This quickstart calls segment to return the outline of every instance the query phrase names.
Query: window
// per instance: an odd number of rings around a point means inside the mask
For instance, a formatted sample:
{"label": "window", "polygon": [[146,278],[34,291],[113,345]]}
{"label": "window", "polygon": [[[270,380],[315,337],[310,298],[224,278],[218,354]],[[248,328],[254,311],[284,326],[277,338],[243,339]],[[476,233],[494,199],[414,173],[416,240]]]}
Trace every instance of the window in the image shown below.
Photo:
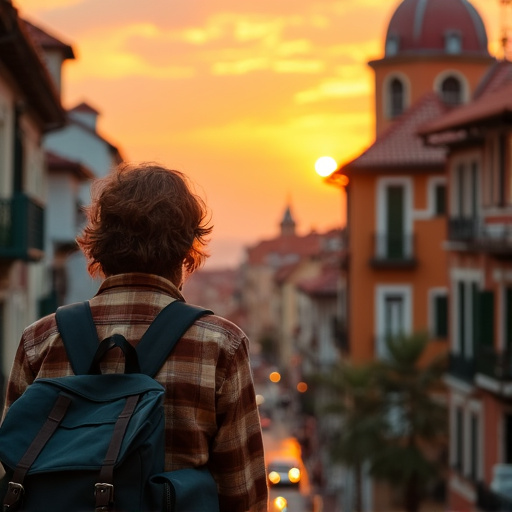
{"label": "window", "polygon": [[404,231],[404,201],[405,191],[403,186],[397,185],[387,187],[387,216],[386,220],[387,228],[387,233],[386,254],[389,259],[400,259],[404,257],[405,242]]}
{"label": "window", "polygon": [[505,414],[504,421],[504,431],[505,429],[504,435],[505,439],[504,440],[504,448],[505,450],[503,463],[507,464],[512,464],[512,414]]}
{"label": "window", "polygon": [[512,350],[512,287],[507,286],[505,290],[505,305],[504,309],[505,325],[505,345],[507,350],[510,351]]}
{"label": "window", "polygon": [[454,464],[456,469],[461,473],[463,469],[464,456],[463,458],[464,450],[464,436],[463,411],[461,407],[456,407],[455,418],[455,457]]}
{"label": "window", "polygon": [[412,294],[410,286],[394,285],[384,286],[377,286],[376,293],[376,342],[375,351],[378,358],[385,359],[389,357],[389,353],[386,341],[389,337],[411,333],[412,321]]}
{"label": "window", "polygon": [[445,47],[446,53],[453,54],[459,54],[462,49],[462,44],[461,37],[460,33],[452,31],[448,31],[445,36]]}
{"label": "window", "polygon": [[478,442],[479,434],[479,419],[477,414],[471,412],[470,419],[470,454],[471,458],[470,462],[469,475],[472,480],[475,481],[478,479],[479,457],[479,440]]}
{"label": "window", "polygon": [[459,79],[453,76],[449,76],[442,81],[441,86],[441,97],[444,103],[450,106],[456,106],[462,104],[462,87],[461,83]]}
{"label": "window", "polygon": [[404,95],[405,95],[403,82],[397,78],[393,78],[390,83],[390,117],[393,118],[400,116],[404,110],[405,100]]}
{"label": "window", "polygon": [[385,52],[386,56],[393,56],[397,54],[399,49],[399,36],[394,34],[390,35],[389,35],[386,41],[386,45]]}
{"label": "window", "polygon": [[441,216],[446,214],[446,184],[436,184],[434,190],[434,214],[437,216]]}
{"label": "window", "polygon": [[479,181],[479,164],[475,161],[470,162],[462,162],[458,164],[455,170],[454,183],[455,192],[454,197],[454,207],[453,212],[456,217],[475,220],[478,216],[479,208],[479,190],[480,186]]}
{"label": "window", "polygon": [[432,298],[432,336],[436,338],[446,338],[448,334],[448,298],[445,292],[443,293],[434,294]]}

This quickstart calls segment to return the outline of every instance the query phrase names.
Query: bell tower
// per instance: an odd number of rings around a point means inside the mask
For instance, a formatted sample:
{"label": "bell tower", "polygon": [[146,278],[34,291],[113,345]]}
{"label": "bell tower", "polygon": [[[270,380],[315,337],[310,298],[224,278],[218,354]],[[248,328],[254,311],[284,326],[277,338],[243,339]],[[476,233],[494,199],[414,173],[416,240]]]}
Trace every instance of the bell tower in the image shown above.
{"label": "bell tower", "polygon": [[[456,106],[468,101],[484,74],[495,60],[489,53],[486,29],[480,16],[469,0],[403,0],[392,15],[387,30],[384,46],[384,57],[368,62],[375,74],[375,127],[377,136],[387,129],[412,105],[428,93],[434,90],[448,106]],[[512,0],[502,0],[505,4],[510,4]]]}

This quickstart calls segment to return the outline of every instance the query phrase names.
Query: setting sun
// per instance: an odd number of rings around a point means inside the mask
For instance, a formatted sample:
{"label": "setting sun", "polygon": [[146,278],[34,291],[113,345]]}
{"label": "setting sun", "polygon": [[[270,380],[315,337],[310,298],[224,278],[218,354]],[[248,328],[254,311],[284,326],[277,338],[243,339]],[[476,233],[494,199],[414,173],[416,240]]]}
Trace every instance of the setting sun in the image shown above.
{"label": "setting sun", "polygon": [[337,163],[332,157],[326,156],[318,158],[315,164],[315,169],[318,175],[324,177],[328,176],[337,169]]}

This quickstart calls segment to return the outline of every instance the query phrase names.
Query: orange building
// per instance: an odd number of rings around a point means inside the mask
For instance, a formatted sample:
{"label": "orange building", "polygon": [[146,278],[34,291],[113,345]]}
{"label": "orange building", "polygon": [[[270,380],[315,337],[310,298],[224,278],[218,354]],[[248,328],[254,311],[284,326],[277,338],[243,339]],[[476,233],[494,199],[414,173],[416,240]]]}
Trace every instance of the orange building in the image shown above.
{"label": "orange building", "polygon": [[450,457],[449,502],[450,510],[478,510],[488,512],[512,510],[512,220],[512,64],[505,61],[496,64],[485,79],[471,103],[428,125],[423,131],[428,143],[447,147],[449,151],[447,169],[449,187],[448,216],[448,238],[450,305],[450,367],[447,379],[449,387],[450,439]]}
{"label": "orange building", "polygon": [[352,359],[362,361],[385,355],[384,339],[387,335],[428,329],[432,336],[431,354],[446,349],[447,329],[447,300],[448,284],[446,251],[442,248],[446,237],[446,184],[444,148],[426,147],[417,132],[422,125],[441,116],[453,107],[469,101],[483,75],[494,61],[488,52],[485,28],[480,17],[468,1],[457,0],[403,0],[392,16],[387,29],[384,58],[368,63],[375,71],[375,100],[376,138],[374,143],[358,157],[344,165],[335,174],[348,175],[347,198],[347,224],[349,240],[349,339]]}
{"label": "orange building", "polygon": [[[428,330],[431,340],[427,347],[427,358],[448,350],[449,322],[448,312],[449,292],[448,256],[445,246],[447,235],[447,201],[446,148],[442,146],[426,146],[418,133],[421,127],[470,101],[483,77],[496,60],[488,53],[486,31],[480,16],[467,0],[403,0],[392,15],[387,29],[384,58],[368,62],[375,73],[375,103],[376,139],[370,147],[355,159],[341,166],[332,177],[334,183],[342,174],[348,177],[347,193],[348,271],[348,339],[350,357],[355,363],[387,357],[386,336]],[[376,486],[369,481],[365,498],[365,510],[389,510],[389,504],[376,497]]]}

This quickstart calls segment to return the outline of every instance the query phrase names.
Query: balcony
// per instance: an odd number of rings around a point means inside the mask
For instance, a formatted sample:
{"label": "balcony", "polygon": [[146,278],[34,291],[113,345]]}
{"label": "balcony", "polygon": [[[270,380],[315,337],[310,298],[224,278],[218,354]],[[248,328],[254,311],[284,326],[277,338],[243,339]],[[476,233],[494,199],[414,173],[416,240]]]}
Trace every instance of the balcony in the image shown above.
{"label": "balcony", "polygon": [[414,256],[414,245],[415,239],[414,235],[405,233],[396,235],[386,234],[380,234],[374,235],[374,245],[373,252],[374,256],[370,262],[371,266],[375,268],[402,268],[407,269],[416,267],[417,261]]}
{"label": "balcony", "polygon": [[44,210],[41,206],[24,194],[17,194],[9,199],[0,199],[0,260],[12,260],[19,259],[30,262],[39,261],[43,255],[44,233]]}
{"label": "balcony", "polygon": [[477,486],[477,502],[476,504],[479,510],[483,512],[512,512],[512,500],[511,498],[497,493],[492,490],[483,483],[479,483]]}
{"label": "balcony", "polygon": [[459,379],[468,382],[473,382],[476,370],[475,365],[475,358],[468,358],[461,354],[449,353],[449,374],[454,376]]}
{"label": "balcony", "polygon": [[498,352],[493,347],[479,347],[478,357],[476,361],[476,371],[493,379],[499,381],[512,381],[512,351],[508,350]]}
{"label": "balcony", "polygon": [[512,512],[512,465],[500,463],[493,466],[493,479],[489,486],[480,481],[477,486],[477,507],[483,512]]}
{"label": "balcony", "polygon": [[492,253],[498,256],[503,255],[508,256],[512,255],[512,224],[502,223],[486,223],[483,219],[474,217],[467,218],[461,217],[450,218],[448,222],[448,237],[451,242],[462,242],[466,244],[468,249]]}

